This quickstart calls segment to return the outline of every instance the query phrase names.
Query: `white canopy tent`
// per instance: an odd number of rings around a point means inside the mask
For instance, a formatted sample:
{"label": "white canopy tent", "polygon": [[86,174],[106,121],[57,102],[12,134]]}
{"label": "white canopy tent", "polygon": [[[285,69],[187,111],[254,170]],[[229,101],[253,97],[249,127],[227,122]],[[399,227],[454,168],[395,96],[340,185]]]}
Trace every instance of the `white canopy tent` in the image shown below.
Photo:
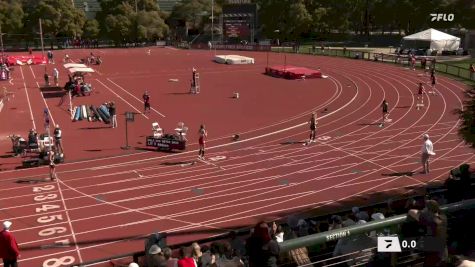
{"label": "white canopy tent", "polygon": [[71,68],[87,68],[87,66],[83,64],[73,63],[66,63],[68,64],[64,64],[64,67],[68,69]]}
{"label": "white canopy tent", "polygon": [[459,48],[460,44],[460,38],[456,37],[431,28],[408,36],[403,37],[403,47],[408,48],[421,48],[435,50],[439,52],[444,51],[455,51]]}
{"label": "white canopy tent", "polygon": [[72,73],[94,73],[94,70],[90,68],[69,68],[69,72]]}

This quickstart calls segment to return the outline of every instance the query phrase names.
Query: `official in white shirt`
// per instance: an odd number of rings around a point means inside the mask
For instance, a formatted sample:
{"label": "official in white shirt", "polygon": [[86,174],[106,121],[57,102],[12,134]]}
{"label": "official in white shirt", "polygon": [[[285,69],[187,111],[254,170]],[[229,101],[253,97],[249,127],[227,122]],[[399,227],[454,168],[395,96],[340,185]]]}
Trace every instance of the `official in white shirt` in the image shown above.
{"label": "official in white shirt", "polygon": [[436,155],[435,154],[433,150],[433,145],[429,138],[429,134],[425,134],[423,135],[424,143],[422,147],[422,161],[423,169],[422,173],[426,174],[429,173],[429,162],[430,156]]}

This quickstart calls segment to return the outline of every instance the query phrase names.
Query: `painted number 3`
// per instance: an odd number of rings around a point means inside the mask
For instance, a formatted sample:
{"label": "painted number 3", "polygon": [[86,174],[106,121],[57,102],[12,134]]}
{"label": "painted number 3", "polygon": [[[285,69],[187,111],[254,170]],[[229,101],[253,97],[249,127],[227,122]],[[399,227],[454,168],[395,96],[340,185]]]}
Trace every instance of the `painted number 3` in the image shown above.
{"label": "painted number 3", "polygon": [[66,257],[47,259],[49,260],[44,261],[43,266],[44,267],[53,267],[68,266],[75,262],[75,258],[71,256],[64,256]]}
{"label": "painted number 3", "polygon": [[329,136],[322,136],[317,138],[317,139],[321,141],[326,141],[332,138]]}

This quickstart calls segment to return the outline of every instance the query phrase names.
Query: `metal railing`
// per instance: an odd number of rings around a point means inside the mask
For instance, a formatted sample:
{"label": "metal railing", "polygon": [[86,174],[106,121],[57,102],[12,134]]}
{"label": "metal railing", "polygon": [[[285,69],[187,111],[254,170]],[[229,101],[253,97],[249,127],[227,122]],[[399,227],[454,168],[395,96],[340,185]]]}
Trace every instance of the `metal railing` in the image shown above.
{"label": "metal railing", "polygon": [[[294,249],[314,245],[318,245],[337,240],[341,238],[362,234],[376,230],[386,228],[400,224],[405,221],[407,216],[405,214],[387,218],[383,220],[369,222],[364,224],[360,224],[315,234],[284,241],[280,245],[281,252],[287,252]],[[470,199],[442,206],[441,209],[446,212],[452,212],[467,209],[471,209],[475,208],[475,199]]]}
{"label": "metal railing", "polygon": [[[290,47],[273,47],[271,51],[279,53],[293,53],[314,55],[343,57],[373,61],[377,61],[387,63],[391,63],[409,66],[410,63],[408,55],[403,55],[397,56],[396,54],[378,53],[361,50],[354,50],[342,48],[338,49],[330,48],[305,48],[301,49]],[[436,62],[436,71],[467,80],[475,81],[475,73],[466,68],[461,67],[440,62]],[[421,67],[420,61],[421,57],[417,57],[416,67]],[[433,58],[433,56],[423,56],[426,58]]]}
{"label": "metal railing", "polygon": [[[304,247],[310,247],[325,244],[329,242],[334,242],[342,238],[347,238],[352,236],[363,235],[379,229],[390,228],[401,224],[405,222],[407,218],[407,214],[390,217],[379,221],[373,221],[363,224],[359,224],[348,227],[341,228],[324,232],[292,239],[279,243],[281,254],[287,253],[292,250]],[[324,259],[320,259],[304,266],[330,266],[358,259],[362,259],[359,255],[360,250],[351,253],[334,257],[331,255]],[[445,212],[448,213],[475,208],[475,199],[471,199],[445,205],[440,208]],[[405,257],[403,256],[398,259],[393,258],[391,267],[407,262],[415,261],[417,257]],[[373,248],[368,248],[364,250],[372,250],[375,252]],[[352,258],[353,254],[360,258]],[[280,266],[289,266],[284,264]],[[391,255],[394,257],[398,255]]]}

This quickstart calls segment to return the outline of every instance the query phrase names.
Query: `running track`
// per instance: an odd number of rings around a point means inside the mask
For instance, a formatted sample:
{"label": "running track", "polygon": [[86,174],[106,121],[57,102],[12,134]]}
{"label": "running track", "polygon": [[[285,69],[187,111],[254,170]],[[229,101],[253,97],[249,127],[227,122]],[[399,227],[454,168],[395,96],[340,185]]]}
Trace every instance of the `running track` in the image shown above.
{"label": "running track", "polygon": [[[283,120],[269,120],[266,124],[253,126],[241,132],[243,139],[237,142],[230,142],[228,131],[216,128],[220,134],[209,138],[206,161],[196,161],[196,145],[192,144],[185,153],[165,154],[149,151],[69,163],[58,166],[58,182],[40,182],[47,174],[47,168],[5,171],[1,173],[0,220],[13,220],[15,234],[22,249],[21,264],[27,266],[63,266],[143,249],[143,241],[131,239],[158,231],[172,232],[169,243],[193,240],[225,232],[231,229],[250,225],[261,219],[269,220],[281,218],[296,212],[309,211],[320,213],[350,206],[367,204],[403,194],[412,194],[429,183],[444,180],[452,166],[475,162],[473,151],[464,144],[457,135],[459,121],[453,110],[462,106],[464,84],[439,76],[438,96],[425,97],[425,109],[415,110],[415,85],[419,80],[428,81],[420,73],[383,64],[335,58],[287,55],[288,64],[318,67],[330,77],[325,82],[329,93],[314,93],[314,104],[310,109],[294,101],[297,112]],[[432,159],[430,175],[396,176],[390,174],[420,170],[420,151],[422,133],[430,133],[437,155]],[[318,142],[309,146],[302,145],[302,141],[308,136],[307,121],[312,110],[318,112]],[[390,104],[392,122],[383,128],[377,126],[381,118],[380,104],[386,98]],[[243,71],[261,72],[265,65],[265,54],[253,53],[240,53],[255,56],[257,65],[239,67]],[[120,75],[122,79],[150,79],[157,75],[151,70]],[[132,103],[131,95],[140,98],[140,92],[128,92],[116,89],[117,96]],[[289,88],[303,86],[307,81],[283,81]],[[104,75],[114,80],[114,74],[105,70],[97,80],[104,83]],[[218,72],[234,72],[229,68],[223,71],[221,65],[211,65]],[[18,180],[38,181],[36,184],[19,184]],[[26,88],[33,80],[23,77]],[[256,105],[263,111],[269,107]],[[105,49],[103,53],[115,53]]]}

